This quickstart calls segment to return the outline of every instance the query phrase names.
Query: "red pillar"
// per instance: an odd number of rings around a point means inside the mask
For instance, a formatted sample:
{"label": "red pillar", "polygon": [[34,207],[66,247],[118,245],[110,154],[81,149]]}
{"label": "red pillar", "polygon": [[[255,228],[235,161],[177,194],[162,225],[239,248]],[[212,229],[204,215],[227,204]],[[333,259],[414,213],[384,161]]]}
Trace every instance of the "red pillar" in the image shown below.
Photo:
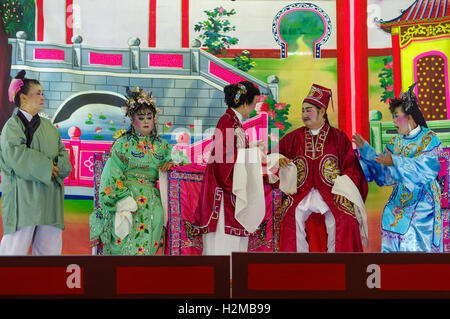
{"label": "red pillar", "polygon": [[336,0],[337,26],[337,60],[338,82],[338,114],[339,128],[345,132],[350,137],[355,131],[362,135],[365,139],[369,140],[368,85],[368,52],[367,29],[367,0]]}
{"label": "red pillar", "polygon": [[402,88],[401,66],[400,43],[399,39],[398,28],[396,27],[392,27],[391,31],[392,45],[393,67],[394,94],[394,96],[399,96]]}
{"label": "red pillar", "polygon": [[43,0],[36,0],[37,20],[36,33],[37,37],[36,40],[39,41],[43,41],[44,39],[44,22],[43,5]]}
{"label": "red pillar", "polygon": [[148,46],[151,47],[156,47],[156,0],[149,0],[149,41]]}
{"label": "red pillar", "polygon": [[368,40],[367,17],[367,0],[355,1],[356,5],[356,10],[357,22],[355,38],[356,38],[356,47],[357,49],[356,54],[357,60],[355,74],[357,75],[356,86],[356,131],[360,133],[366,140],[370,140],[369,111],[369,86],[368,63]]}
{"label": "red pillar", "polygon": [[73,35],[73,0],[66,0],[66,44],[72,44],[71,40]]}
{"label": "red pillar", "polygon": [[182,48],[189,48],[189,0],[181,0],[182,23],[182,44],[181,42]]}

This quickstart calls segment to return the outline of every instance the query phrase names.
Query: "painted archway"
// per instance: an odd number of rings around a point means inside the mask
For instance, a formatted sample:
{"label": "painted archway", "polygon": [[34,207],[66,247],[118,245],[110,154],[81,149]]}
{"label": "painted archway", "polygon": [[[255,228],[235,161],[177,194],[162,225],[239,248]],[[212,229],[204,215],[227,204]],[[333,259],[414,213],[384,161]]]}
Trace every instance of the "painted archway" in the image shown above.
{"label": "painted archway", "polygon": [[332,28],[331,19],[323,9],[316,5],[311,3],[295,3],[286,6],[277,13],[274,18],[272,25],[272,30],[275,41],[280,45],[281,49],[281,58],[287,58],[288,53],[287,48],[287,42],[283,39],[281,34],[280,29],[281,22],[286,15],[293,12],[298,11],[309,11],[313,12],[319,16],[322,20],[324,27],[324,31],[320,38],[313,43],[313,54],[315,58],[321,58],[321,48],[323,44],[327,42],[332,32]]}
{"label": "painted archway", "polygon": [[126,100],[124,96],[115,92],[101,91],[84,91],[73,95],[66,99],[57,110],[52,119],[53,124],[57,125],[63,139],[70,139],[69,129],[74,126],[79,129],[83,139],[88,140],[114,140],[114,136],[118,130],[127,128],[129,124],[120,107],[125,106]]}

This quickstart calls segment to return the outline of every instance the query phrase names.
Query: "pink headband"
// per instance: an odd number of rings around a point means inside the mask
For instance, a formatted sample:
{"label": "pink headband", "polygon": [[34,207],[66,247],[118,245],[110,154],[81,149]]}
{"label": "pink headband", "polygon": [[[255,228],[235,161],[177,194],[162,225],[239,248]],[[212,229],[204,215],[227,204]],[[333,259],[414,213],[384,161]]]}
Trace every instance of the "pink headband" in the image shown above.
{"label": "pink headband", "polygon": [[10,84],[8,91],[9,99],[10,102],[14,102],[15,97],[16,95],[20,90],[24,83],[21,79],[13,79]]}

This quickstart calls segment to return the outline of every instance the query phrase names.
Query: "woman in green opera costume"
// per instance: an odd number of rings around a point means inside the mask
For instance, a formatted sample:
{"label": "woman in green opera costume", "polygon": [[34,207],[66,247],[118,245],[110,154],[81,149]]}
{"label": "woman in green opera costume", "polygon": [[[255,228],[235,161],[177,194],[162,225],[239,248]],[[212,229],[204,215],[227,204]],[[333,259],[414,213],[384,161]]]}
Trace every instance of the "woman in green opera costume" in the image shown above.
{"label": "woman in green opera costume", "polygon": [[8,92],[10,102],[14,102],[18,108],[17,112],[9,118],[2,130],[0,159],[2,192],[2,200],[1,204],[4,234],[0,246],[0,255],[27,255],[31,244],[32,248],[32,255],[60,255],[62,250],[62,231],[64,227],[64,180],[70,173],[72,169],[68,154],[57,129],[48,119],[38,116],[44,106],[44,93],[41,85],[38,80],[25,78],[26,72],[22,69],[11,82]]}
{"label": "woman in green opera costume", "polygon": [[163,229],[164,214],[159,191],[156,186],[160,170],[164,172],[169,170],[173,166],[179,164],[188,164],[189,160],[182,152],[174,150],[170,144],[160,138],[157,133],[157,109],[151,94],[136,87],[132,92],[127,88],[128,99],[126,109],[126,116],[130,117],[131,125],[130,129],[115,141],[111,149],[111,156],[107,161],[102,172],[99,193],[99,208],[90,215],[90,237],[93,254],[108,255],[153,255],[157,252]]}

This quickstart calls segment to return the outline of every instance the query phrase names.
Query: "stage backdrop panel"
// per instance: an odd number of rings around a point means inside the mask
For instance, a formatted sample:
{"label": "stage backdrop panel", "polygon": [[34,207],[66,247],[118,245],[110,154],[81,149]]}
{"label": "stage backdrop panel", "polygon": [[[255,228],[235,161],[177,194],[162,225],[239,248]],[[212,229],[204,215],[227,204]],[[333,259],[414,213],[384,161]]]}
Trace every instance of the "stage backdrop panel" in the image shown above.
{"label": "stage backdrop panel", "polygon": [[446,275],[450,269],[450,255],[446,254],[412,253],[387,254],[375,253],[359,253],[327,254],[323,253],[305,254],[286,253],[282,254],[263,254],[233,253],[232,258],[233,290],[233,297],[238,299],[245,298],[288,298],[369,299],[387,298],[391,299],[414,298],[450,298],[450,277]]}
{"label": "stage backdrop panel", "polygon": [[167,256],[106,256],[98,257],[76,256],[40,257],[0,257],[0,298],[118,298],[165,298],[176,299],[215,298],[225,299],[230,297],[230,256],[204,256],[200,257],[186,256],[181,257]]}

